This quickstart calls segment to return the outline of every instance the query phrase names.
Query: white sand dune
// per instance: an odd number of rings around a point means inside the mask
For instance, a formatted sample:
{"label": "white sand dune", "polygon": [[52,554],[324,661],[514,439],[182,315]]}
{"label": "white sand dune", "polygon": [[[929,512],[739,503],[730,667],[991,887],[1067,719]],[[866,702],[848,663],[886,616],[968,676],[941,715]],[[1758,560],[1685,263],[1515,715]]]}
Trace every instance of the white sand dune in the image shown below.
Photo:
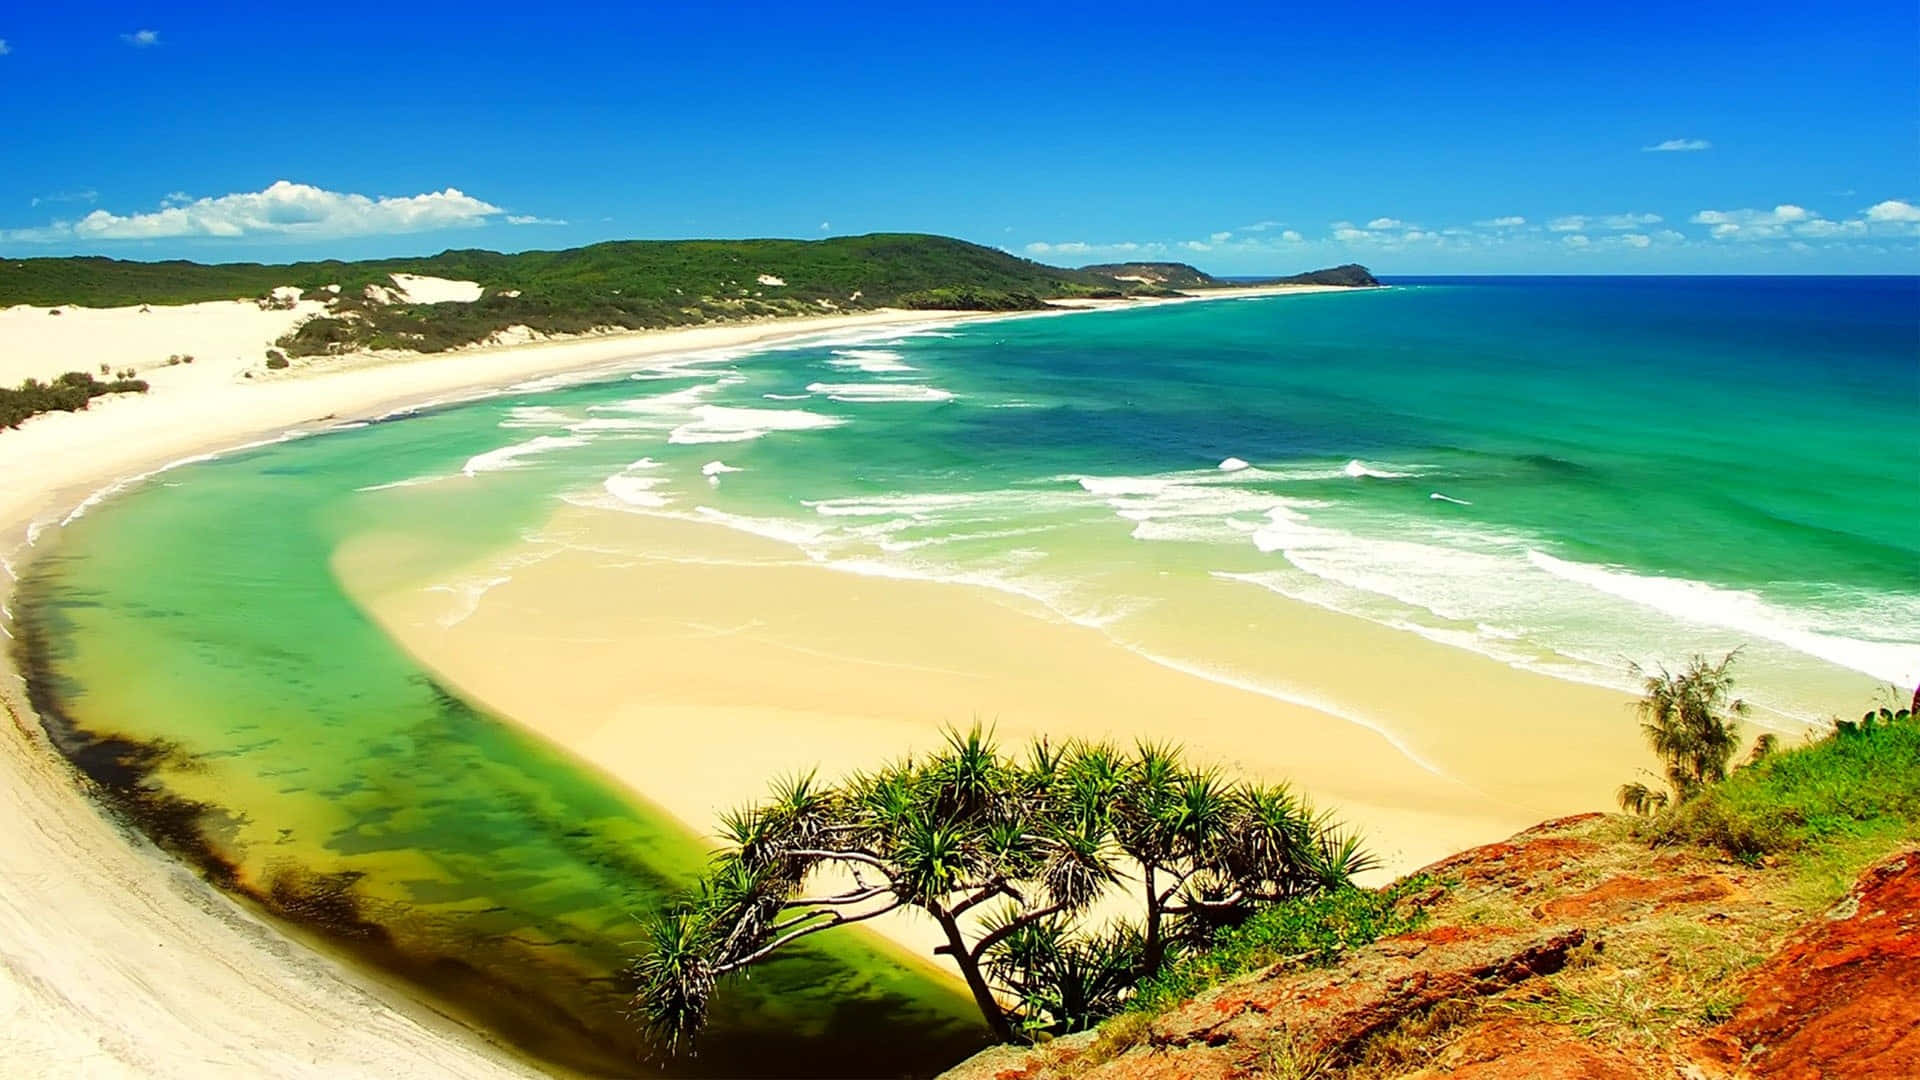
{"label": "white sand dune", "polygon": [[[99,374],[102,364],[115,373],[129,367],[158,388],[181,390],[237,379],[248,369],[262,370],[267,348],[302,321],[327,309],[322,302],[298,299],[290,309],[268,309],[251,300],[229,300],[174,306],[138,306],[99,309],[67,306],[53,309],[23,305],[0,309],[0,385],[14,386],[28,378],[47,380],[72,370]],[[171,356],[192,356],[193,363],[167,364]]]}
{"label": "white sand dune", "polygon": [[427,304],[450,302],[470,303],[479,299],[484,291],[480,283],[425,276],[395,273],[391,277],[400,296],[406,303]]}

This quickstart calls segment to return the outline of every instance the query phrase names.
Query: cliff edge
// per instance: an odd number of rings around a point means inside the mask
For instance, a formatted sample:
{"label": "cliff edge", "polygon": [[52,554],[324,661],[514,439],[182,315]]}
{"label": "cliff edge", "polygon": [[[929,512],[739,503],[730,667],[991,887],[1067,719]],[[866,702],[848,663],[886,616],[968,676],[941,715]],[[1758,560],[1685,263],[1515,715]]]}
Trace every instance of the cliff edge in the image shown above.
{"label": "cliff edge", "polygon": [[1331,966],[1315,968],[1284,962],[1222,985],[1158,1014],[1126,1013],[1098,1029],[1036,1046],[991,1049],[945,1074],[947,1080],[1201,1080],[1255,1077],[1438,1080],[1623,1080],[1650,1076],[1718,1080],[1920,1076],[1920,935],[1920,849],[1911,830],[1846,838],[1816,851],[1744,865],[1707,848],[1650,848],[1631,818],[1594,814],[1554,821],[1434,864],[1418,876],[1431,884],[1400,902],[1417,909],[1418,928],[1352,951]]}

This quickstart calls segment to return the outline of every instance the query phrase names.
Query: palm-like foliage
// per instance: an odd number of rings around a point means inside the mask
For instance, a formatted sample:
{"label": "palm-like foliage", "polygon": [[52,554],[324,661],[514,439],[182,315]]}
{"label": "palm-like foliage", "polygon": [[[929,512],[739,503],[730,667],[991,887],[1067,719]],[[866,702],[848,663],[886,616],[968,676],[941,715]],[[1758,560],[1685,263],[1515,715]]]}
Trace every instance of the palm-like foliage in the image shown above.
{"label": "palm-like foliage", "polygon": [[[806,936],[910,906],[932,917],[946,940],[937,951],[958,965],[984,1017],[998,1036],[1079,1030],[1112,1013],[1179,948],[1201,943],[1264,904],[1346,885],[1374,865],[1355,840],[1280,788],[1231,783],[1214,771],[1189,768],[1173,746],[1140,744],[1129,754],[1107,743],[1032,744],[1015,760],[1000,755],[990,734],[978,729],[948,732],[941,750],[921,760],[909,758],[831,787],[809,773],[777,782],[766,802],[721,817],[723,849],[694,893],[646,922],[648,950],[635,965],[637,1009],[663,1045],[678,1050],[698,1031],[717,983]],[[1137,880],[1144,921],[1093,934],[1081,927],[1097,904],[1123,890]],[[809,895],[829,872],[841,891]]]}
{"label": "palm-like foliage", "polygon": [[[1714,663],[1697,654],[1677,674],[1661,667],[1649,673],[1635,665],[1631,671],[1642,680],[1643,695],[1636,705],[1644,737],[1662,763],[1667,792],[1637,782],[1626,783],[1617,790],[1617,800],[1624,811],[1645,816],[1689,799],[1707,787],[1725,780],[1739,747],[1738,720],[1750,711],[1747,703],[1733,695],[1735,650]],[[1774,750],[1777,741],[1774,735],[1761,735],[1750,752],[1746,764],[1757,763]]]}

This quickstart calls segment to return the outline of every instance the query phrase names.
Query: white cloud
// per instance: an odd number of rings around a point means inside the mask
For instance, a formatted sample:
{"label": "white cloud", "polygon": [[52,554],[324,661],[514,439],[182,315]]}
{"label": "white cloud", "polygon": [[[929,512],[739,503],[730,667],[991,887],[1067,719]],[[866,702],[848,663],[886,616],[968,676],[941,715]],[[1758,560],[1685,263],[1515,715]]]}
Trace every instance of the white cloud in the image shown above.
{"label": "white cloud", "polygon": [[1370,230],[1388,230],[1406,227],[1406,223],[1397,219],[1386,217],[1378,217],[1368,222],[1365,227]]}
{"label": "white cloud", "polygon": [[1865,218],[1872,222],[1898,222],[1907,223],[1920,222],[1920,207],[1904,200],[1890,199],[1873,205],[1864,211]]}
{"label": "white cloud", "polygon": [[1771,210],[1747,209],[1725,210],[1704,210],[1692,215],[1691,223],[1709,226],[1709,234],[1718,239],[1769,239],[1783,237],[1790,231],[1804,231],[1811,229],[1816,236],[1833,223],[1815,224],[1826,220],[1802,207],[1792,204],[1779,204]]}
{"label": "white cloud", "polygon": [[1281,238],[1283,242],[1292,243],[1299,243],[1303,241],[1302,234],[1294,230],[1289,229],[1282,231]]}
{"label": "white cloud", "polygon": [[502,209],[452,188],[413,196],[371,198],[364,195],[335,192],[282,180],[259,192],[237,193],[180,203],[172,198],[157,211],[121,215],[98,209],[73,222],[57,221],[43,228],[5,231],[0,237],[16,241],[43,242],[72,238],[87,240],[128,240],[185,237],[237,238],[259,236],[339,237],[409,233],[484,224],[503,214]]}
{"label": "white cloud", "polygon": [[1478,221],[1474,224],[1486,228],[1515,228],[1523,226],[1527,223],[1527,219],[1522,216],[1515,215],[1498,217],[1486,220]]}
{"label": "white cloud", "polygon": [[1643,147],[1643,152],[1695,152],[1710,149],[1712,144],[1708,140],[1693,138],[1681,138],[1677,139],[1668,139],[1653,145]]}
{"label": "white cloud", "polygon": [[1651,237],[1645,234],[1629,233],[1618,238],[1628,246],[1638,248],[1649,248],[1653,242]]}
{"label": "white cloud", "polygon": [[149,29],[140,29],[134,32],[120,35],[121,39],[128,44],[138,48],[150,47],[159,44],[159,32]]}
{"label": "white cloud", "polygon": [[1274,220],[1261,220],[1249,225],[1243,226],[1235,231],[1246,232],[1264,232],[1283,227],[1284,223]]}
{"label": "white cloud", "polygon": [[823,220],[818,227],[820,232],[831,232],[831,222]]}
{"label": "white cloud", "polygon": [[1597,228],[1618,231],[1632,230],[1659,223],[1663,220],[1660,215],[1651,213],[1623,213],[1607,215],[1568,215],[1552,219],[1547,226],[1551,232],[1579,232]]}
{"label": "white cloud", "polygon": [[1024,249],[1028,254],[1038,256],[1084,256],[1088,255],[1123,258],[1166,253],[1170,248],[1170,244],[1162,242],[1121,242],[1091,243],[1079,241],[1057,243],[1037,242],[1027,244]]}
{"label": "white cloud", "polygon": [[1212,243],[1224,243],[1232,238],[1233,233],[1229,231],[1220,231],[1211,234],[1210,239]]}
{"label": "white cloud", "polygon": [[31,198],[30,205],[35,207],[49,203],[83,202],[90,203],[97,201],[99,193],[91,188],[67,192],[57,192]]}
{"label": "white cloud", "polygon": [[1212,250],[1212,244],[1206,242],[1194,240],[1182,242],[1181,246],[1191,251],[1198,252],[1207,252]]}
{"label": "white cloud", "polygon": [[5,39],[0,39],[0,56],[8,55],[12,50]]}
{"label": "white cloud", "polygon": [[507,224],[515,226],[526,226],[530,225],[547,226],[564,226],[570,223],[566,220],[526,215],[508,215],[505,219]]}
{"label": "white cloud", "polygon": [[1588,236],[1578,233],[1574,233],[1563,237],[1562,241],[1566,246],[1574,248],[1585,248],[1591,246],[1591,240]]}

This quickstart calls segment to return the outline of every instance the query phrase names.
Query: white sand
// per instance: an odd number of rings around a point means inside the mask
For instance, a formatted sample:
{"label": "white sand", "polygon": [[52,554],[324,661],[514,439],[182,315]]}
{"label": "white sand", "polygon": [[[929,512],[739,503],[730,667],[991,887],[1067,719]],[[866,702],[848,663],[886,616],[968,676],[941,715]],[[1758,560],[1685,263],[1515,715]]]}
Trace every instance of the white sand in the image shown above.
{"label": "white sand", "polygon": [[[157,388],[189,388],[237,379],[245,369],[262,369],[268,347],[302,320],[325,310],[324,303],[300,300],[291,310],[266,310],[253,300],[232,300],[183,305],[100,309],[69,307],[54,309],[21,305],[0,310],[0,385],[15,386],[29,377],[45,381],[71,370],[98,374],[103,363],[114,373],[130,367]],[[171,355],[193,356],[193,364],[167,365]]]}
{"label": "white sand", "polygon": [[449,302],[471,303],[481,297],[483,288],[479,283],[426,276],[396,273],[390,275],[398,292],[406,302],[416,304],[429,304]]}
{"label": "white sand", "polygon": [[[281,936],[141,840],[107,823],[83,795],[70,768],[47,746],[16,673],[0,663],[0,700],[12,721],[0,731],[0,802],[8,827],[0,830],[0,1061],[7,1076],[168,1077],[480,1077],[540,1075],[497,1047],[397,991]],[[436,399],[454,399],[533,377],[700,349],[742,346],[784,336],[867,325],[960,318],[942,313],[882,312],[548,342],[413,358],[347,357],[246,380],[240,376],[304,311],[264,312],[248,301],[145,311],[11,309],[0,314],[0,381],[131,364],[154,384],[150,394],[100,398],[85,413],[44,415],[0,435],[0,537],[0,605],[34,536],[47,545],[71,510],[117,482],[172,462],[301,428]],[[165,357],[192,352],[195,364],[166,367]]]}

